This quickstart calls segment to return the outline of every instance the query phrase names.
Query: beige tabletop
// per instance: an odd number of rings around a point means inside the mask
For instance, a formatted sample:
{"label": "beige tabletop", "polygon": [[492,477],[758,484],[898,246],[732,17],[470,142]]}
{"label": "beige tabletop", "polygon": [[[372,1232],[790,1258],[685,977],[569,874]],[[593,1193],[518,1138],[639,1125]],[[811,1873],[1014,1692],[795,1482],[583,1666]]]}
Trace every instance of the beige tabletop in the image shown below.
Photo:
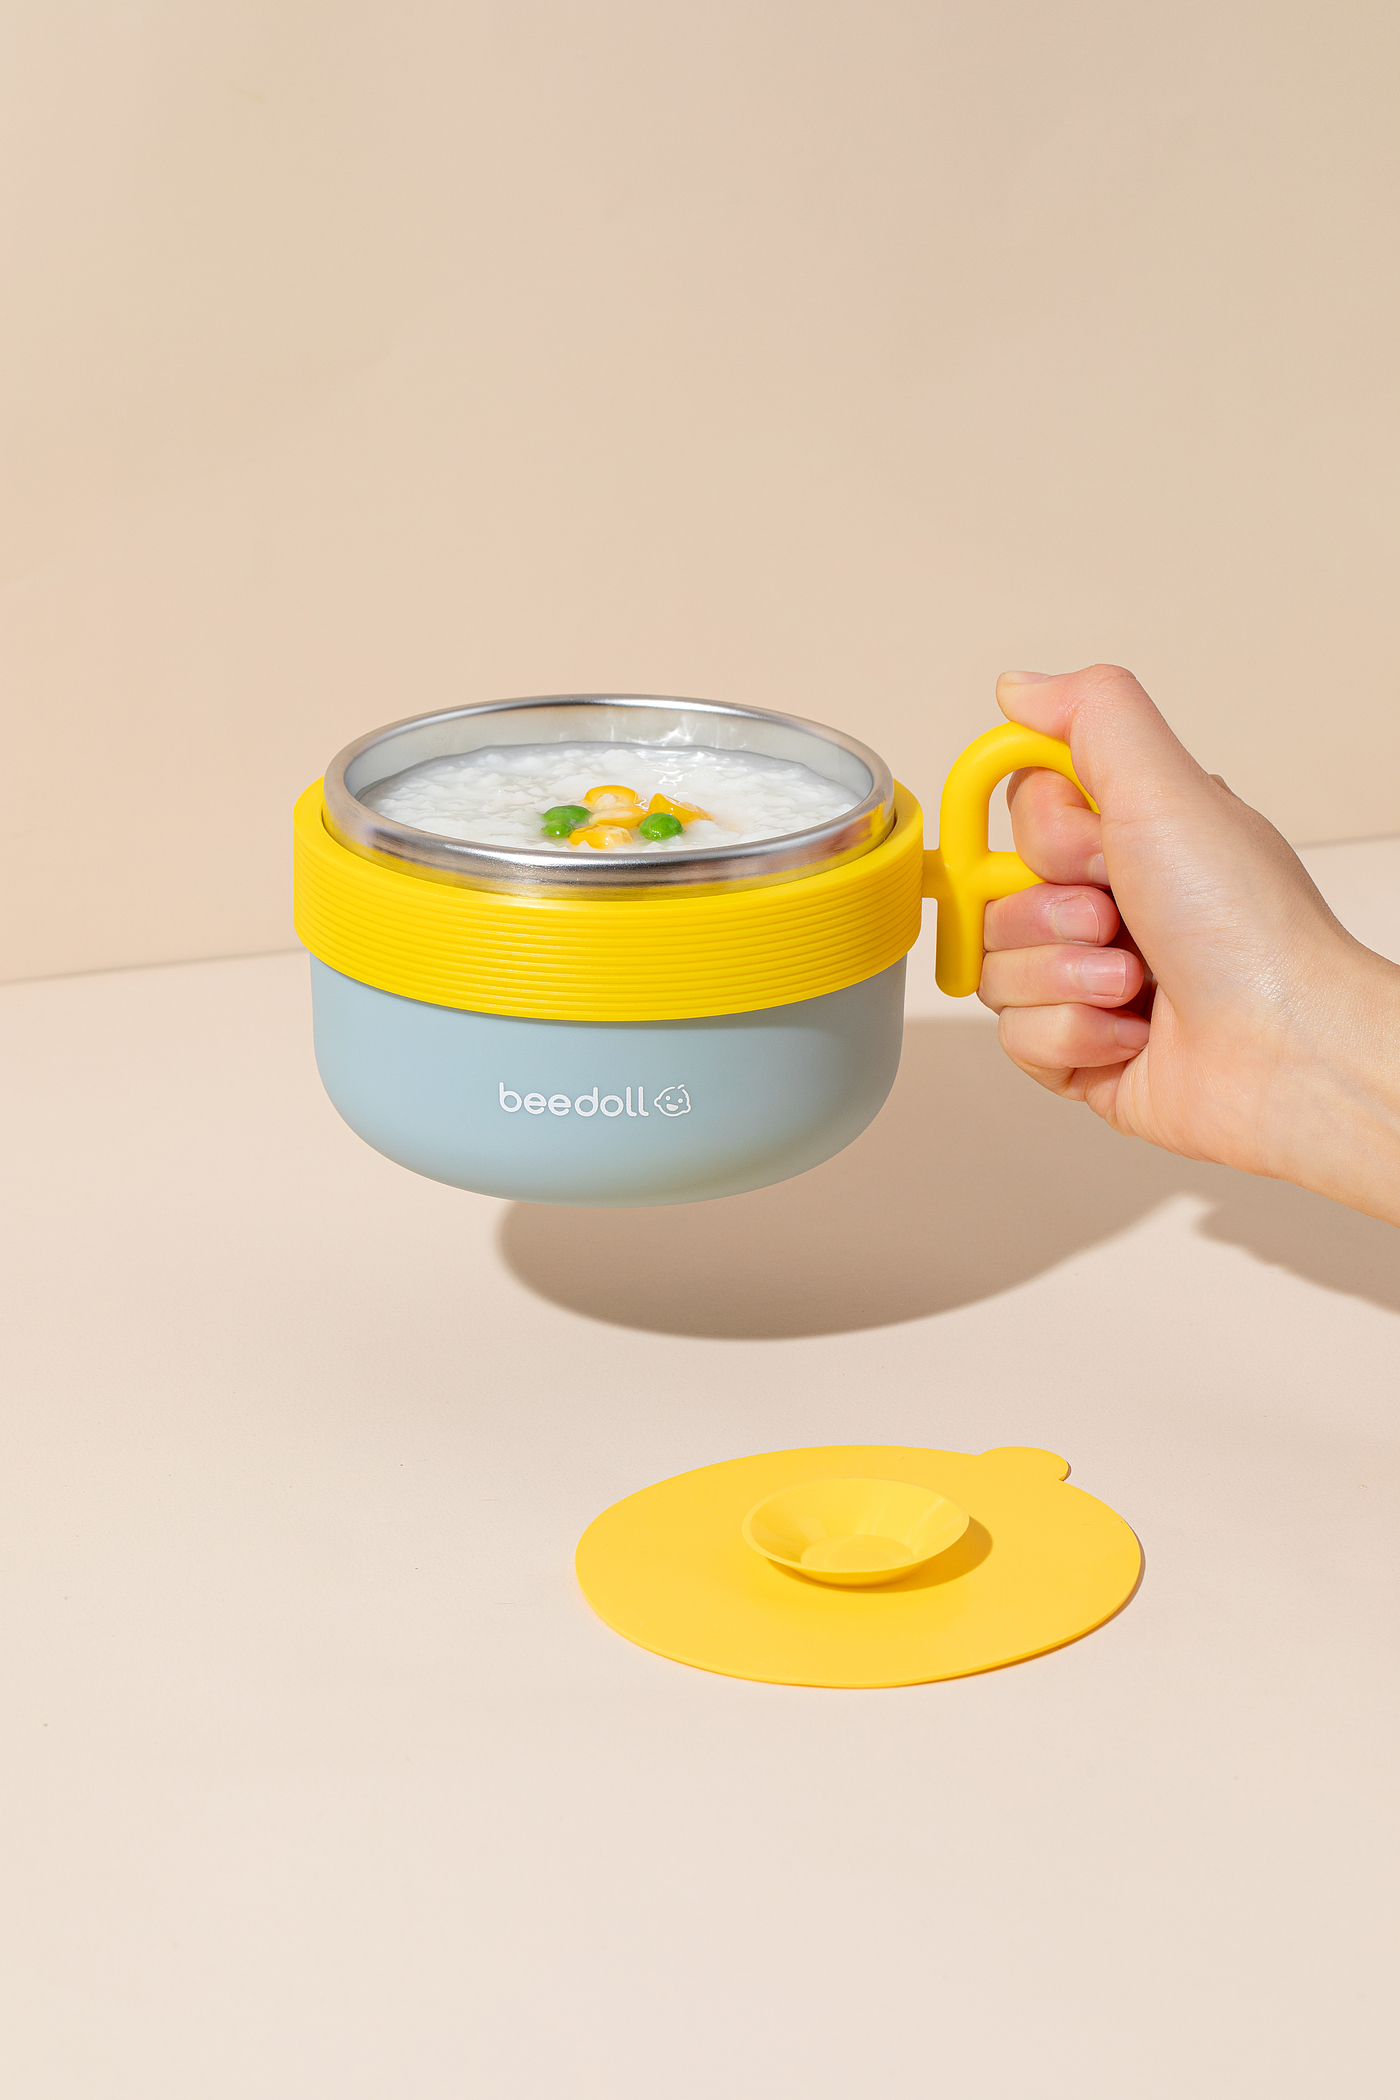
{"label": "beige tabletop", "polygon": [[[1375,2095],[1393,2092],[1395,1669],[1400,1238],[1300,1191],[1157,1155],[1032,1088],[1003,1061],[982,1010],[941,1000],[917,951],[902,1076],[878,1123],[840,1158],[789,1185],[704,1206],[607,1214],[509,1205],[415,1179],[356,1140],[321,1095],[311,1055],[305,958],[288,955],[30,983],[0,993],[7,1078],[3,1551],[8,2090],[37,2100],[454,2100],[470,2095],[960,2092],[979,2100]],[[782,1445],[843,1441],[1055,1448],[1141,1535],[1147,1572],[1134,1602],[1098,1634],[1031,1663],[964,1681],[869,1694],[777,1688],[702,1674],[629,1646],[594,1617],[573,1584],[573,1542],[611,1500],[676,1470]],[[1400,843],[1320,849],[1309,860],[1343,917],[1370,943],[1400,956]]]}

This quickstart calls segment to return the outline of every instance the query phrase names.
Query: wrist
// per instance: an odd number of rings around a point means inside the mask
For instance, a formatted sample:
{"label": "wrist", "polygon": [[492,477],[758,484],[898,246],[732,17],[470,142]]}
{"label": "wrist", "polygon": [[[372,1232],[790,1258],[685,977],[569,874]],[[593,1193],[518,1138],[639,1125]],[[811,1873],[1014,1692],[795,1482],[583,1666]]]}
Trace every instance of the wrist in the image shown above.
{"label": "wrist", "polygon": [[1361,1211],[1400,1226],[1400,968],[1347,937],[1346,949],[1325,973],[1326,997],[1295,1075],[1290,1137],[1283,1148],[1282,1176]]}

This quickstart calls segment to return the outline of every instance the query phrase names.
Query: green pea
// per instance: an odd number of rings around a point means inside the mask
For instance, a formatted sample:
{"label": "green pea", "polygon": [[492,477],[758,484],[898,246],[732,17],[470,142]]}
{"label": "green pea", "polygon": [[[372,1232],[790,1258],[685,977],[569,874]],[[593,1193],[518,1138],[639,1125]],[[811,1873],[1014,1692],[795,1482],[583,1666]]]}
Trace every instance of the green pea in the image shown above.
{"label": "green pea", "polygon": [[655,812],[645,817],[638,827],[640,836],[650,841],[659,841],[680,835],[684,828],[681,822],[673,815],[663,812]]}
{"label": "green pea", "polygon": [[587,825],[592,821],[592,812],[582,805],[558,805],[546,811],[542,819],[542,827],[546,835],[553,837],[566,837],[574,830]]}

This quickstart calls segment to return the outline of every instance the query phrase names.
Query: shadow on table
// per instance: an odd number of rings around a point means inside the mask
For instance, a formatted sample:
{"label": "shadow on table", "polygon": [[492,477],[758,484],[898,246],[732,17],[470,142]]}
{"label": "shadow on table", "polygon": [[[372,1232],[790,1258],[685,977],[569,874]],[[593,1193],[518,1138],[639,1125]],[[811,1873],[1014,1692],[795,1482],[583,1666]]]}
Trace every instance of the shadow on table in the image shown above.
{"label": "shadow on table", "polygon": [[1295,1188],[1176,1158],[1110,1132],[1085,1108],[1059,1101],[1027,1081],[1002,1058],[991,1030],[976,1023],[910,1021],[897,1085],[876,1123],[844,1153],[797,1179],[749,1194],[691,1205],[624,1211],[511,1205],[501,1227],[502,1252],[510,1268],[533,1292],[586,1316],[646,1331],[721,1338],[782,1338],[854,1331],[915,1319],[994,1296],[1117,1234],[1173,1196],[1193,1195],[1210,1206],[1198,1230],[1314,1282],[1400,1311],[1400,1233]]}

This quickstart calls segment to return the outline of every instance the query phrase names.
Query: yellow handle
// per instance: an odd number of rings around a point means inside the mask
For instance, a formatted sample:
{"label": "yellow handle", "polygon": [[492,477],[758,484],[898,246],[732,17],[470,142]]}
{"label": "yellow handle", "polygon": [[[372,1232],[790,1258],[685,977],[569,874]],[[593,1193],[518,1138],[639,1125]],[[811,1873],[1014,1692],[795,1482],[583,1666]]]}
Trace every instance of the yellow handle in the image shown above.
{"label": "yellow handle", "polygon": [[956,997],[968,996],[978,989],[983,959],[983,918],[987,903],[1035,885],[1040,880],[1014,852],[991,852],[987,838],[990,795],[1001,780],[1020,768],[1052,769],[1070,780],[1096,809],[1076,776],[1068,744],[1010,722],[979,736],[957,759],[947,777],[941,798],[938,848],[924,852],[923,895],[937,900],[936,980],[942,991]]}

